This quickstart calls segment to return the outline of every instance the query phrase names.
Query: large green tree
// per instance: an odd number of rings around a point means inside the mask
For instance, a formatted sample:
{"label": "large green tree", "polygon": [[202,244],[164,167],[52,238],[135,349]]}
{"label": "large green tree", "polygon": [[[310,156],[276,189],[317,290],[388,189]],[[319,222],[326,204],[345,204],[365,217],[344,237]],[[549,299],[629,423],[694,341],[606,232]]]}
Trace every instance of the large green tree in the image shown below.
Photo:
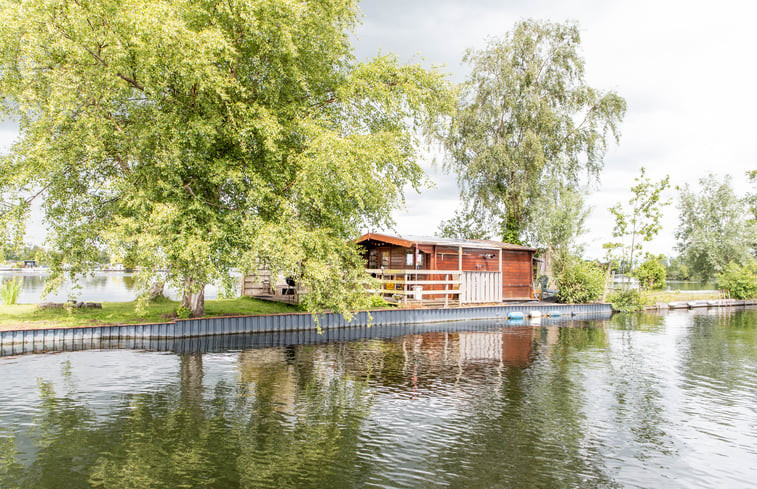
{"label": "large green tree", "polygon": [[700,179],[698,188],[692,188],[687,184],[680,188],[679,197],[679,225],[676,231],[677,247],[683,261],[689,268],[693,274],[703,280],[710,280],[723,271],[729,262],[734,262],[740,265],[746,264],[751,255],[757,236],[752,212],[748,201],[738,196],[733,188],[730,176],[718,177],[711,174]]}
{"label": "large green tree", "polygon": [[359,284],[365,278],[355,247],[348,242],[362,227],[387,225],[392,210],[403,203],[403,187],[419,187],[424,176],[417,162],[420,136],[435,134],[454,105],[454,91],[441,75],[414,65],[400,65],[389,55],[362,64],[353,59],[349,35],[359,16],[355,0],[284,1],[126,0],[0,0],[0,95],[5,113],[20,118],[21,139],[0,163],[0,187],[5,217],[27,208],[27,202],[39,195],[46,218],[54,276],[86,270],[102,246],[142,267],[145,284],[158,269],[169,268],[170,279],[185,290],[183,303],[196,315],[203,314],[203,286],[226,276],[232,267],[265,267],[294,277],[308,291],[304,304],[314,310],[325,307],[345,311],[359,302]]}
{"label": "large green tree", "polygon": [[596,178],[603,167],[608,140],[618,138],[618,128],[626,109],[625,100],[613,92],[592,88],[585,82],[584,61],[579,52],[580,37],[578,25],[571,23],[554,23],[528,20],[519,23],[503,38],[490,40],[484,50],[467,50],[463,61],[472,64],[472,72],[466,84],[446,144],[449,156],[447,167],[457,173],[463,199],[501,216],[503,240],[516,242],[523,238],[522,233],[546,184],[576,188],[585,177]]}

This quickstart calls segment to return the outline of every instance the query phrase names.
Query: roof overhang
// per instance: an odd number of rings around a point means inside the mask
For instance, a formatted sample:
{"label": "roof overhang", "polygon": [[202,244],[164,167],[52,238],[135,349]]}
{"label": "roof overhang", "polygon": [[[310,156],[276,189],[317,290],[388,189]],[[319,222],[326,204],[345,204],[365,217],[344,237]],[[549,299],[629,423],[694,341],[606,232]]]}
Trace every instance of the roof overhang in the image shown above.
{"label": "roof overhang", "polygon": [[403,247],[408,248],[412,247],[415,242],[398,237],[387,235],[375,233],[368,233],[354,240],[355,244],[360,244],[365,243],[371,241],[376,241]]}
{"label": "roof overhang", "polygon": [[538,250],[529,247],[490,240],[468,240],[444,238],[424,237],[411,237],[405,238],[377,233],[367,233],[353,241],[357,244],[363,244],[371,241],[384,243],[409,248],[416,246],[427,246],[431,245],[453,247],[459,247],[476,249],[522,251],[536,252]]}

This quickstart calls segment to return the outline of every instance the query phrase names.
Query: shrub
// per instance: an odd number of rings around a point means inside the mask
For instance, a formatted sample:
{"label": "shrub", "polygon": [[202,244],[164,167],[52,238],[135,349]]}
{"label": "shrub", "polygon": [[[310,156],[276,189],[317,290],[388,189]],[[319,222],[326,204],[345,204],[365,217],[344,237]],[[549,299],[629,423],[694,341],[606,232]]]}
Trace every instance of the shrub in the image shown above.
{"label": "shrub", "polygon": [[638,279],[641,286],[646,289],[661,289],[665,286],[666,274],[665,266],[661,262],[659,258],[654,256],[649,256],[646,261],[637,267],[633,274]]}
{"label": "shrub", "polygon": [[192,314],[190,309],[184,306],[180,306],[176,311],[176,315],[178,319],[187,319],[191,318]]}
{"label": "shrub", "polygon": [[386,308],[390,307],[390,303],[389,303],[381,296],[376,294],[369,297],[369,303],[368,307],[372,309],[377,309]]}
{"label": "shrub", "polygon": [[757,261],[753,260],[743,265],[732,262],[727,265],[724,271],[716,276],[718,288],[729,291],[731,297],[738,299],[748,299],[757,297]]}
{"label": "shrub", "polygon": [[606,277],[605,273],[596,263],[587,262],[574,258],[566,261],[563,268],[556,278],[556,282],[558,290],[558,298],[561,302],[576,303],[596,302],[600,298],[604,291],[606,283]]}
{"label": "shrub", "polygon": [[5,280],[0,287],[0,298],[4,304],[9,305],[17,304],[16,303],[22,287],[22,282],[20,278],[16,278],[12,280]]}
{"label": "shrub", "polygon": [[607,297],[612,306],[613,310],[620,312],[632,312],[642,310],[646,304],[643,296],[637,289],[629,288],[623,288],[614,291]]}

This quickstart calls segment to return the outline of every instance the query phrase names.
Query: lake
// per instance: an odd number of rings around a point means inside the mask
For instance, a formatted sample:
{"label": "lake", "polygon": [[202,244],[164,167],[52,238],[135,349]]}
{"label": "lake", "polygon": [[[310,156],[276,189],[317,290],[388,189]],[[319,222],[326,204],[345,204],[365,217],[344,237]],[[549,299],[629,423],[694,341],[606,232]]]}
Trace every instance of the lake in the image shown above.
{"label": "lake", "polygon": [[[43,298],[42,294],[45,286],[45,281],[49,274],[43,271],[16,271],[0,270],[0,284],[7,280],[22,279],[22,286],[17,303],[22,304],[38,303],[43,301],[62,302],[72,297],[85,302],[126,302],[135,300],[139,293],[135,283],[135,274],[117,271],[111,272],[95,272],[91,275],[83,276],[75,283],[68,280],[64,282],[59,290]],[[213,284],[206,286],[206,299],[218,299],[218,287]],[[172,299],[179,300],[181,294],[167,286],[164,293]]]}
{"label": "lake", "polygon": [[332,343],[179,354],[129,350],[67,352],[0,357],[0,488],[331,488],[634,488],[755,487],[757,468],[757,309],[615,315],[611,320],[567,321],[558,325],[504,326],[482,322],[478,330],[406,334],[400,325],[391,337]]}

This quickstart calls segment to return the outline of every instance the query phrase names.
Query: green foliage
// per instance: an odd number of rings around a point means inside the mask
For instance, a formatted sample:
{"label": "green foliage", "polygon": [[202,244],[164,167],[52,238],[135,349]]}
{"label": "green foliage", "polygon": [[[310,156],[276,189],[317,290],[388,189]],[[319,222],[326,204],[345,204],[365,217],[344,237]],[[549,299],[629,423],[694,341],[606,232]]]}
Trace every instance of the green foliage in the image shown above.
{"label": "green foliage", "polygon": [[716,278],[719,289],[727,290],[732,298],[744,300],[757,297],[757,260],[752,259],[742,265],[735,262],[729,263],[722,272],[717,275]]}
{"label": "green foliage", "polygon": [[529,217],[537,214],[535,203],[546,187],[573,188],[586,174],[593,180],[601,172],[609,138],[618,139],[618,127],[626,111],[626,102],[614,92],[603,92],[587,85],[584,76],[584,61],[580,53],[580,36],[577,24],[527,20],[518,23],[504,38],[491,40],[483,50],[468,50],[463,61],[472,65],[471,75],[466,84],[446,142],[448,153],[447,168],[456,172],[463,199],[499,217],[503,241],[518,242]]}
{"label": "green foliage", "polygon": [[368,307],[372,309],[379,309],[388,308],[392,305],[381,296],[379,295],[372,295],[369,299]]}
{"label": "green foliage", "polygon": [[6,249],[4,255],[5,260],[23,261],[26,260],[35,260],[38,265],[44,264],[45,256],[45,250],[38,245],[33,245],[25,244],[19,247]]}
{"label": "green foliage", "polygon": [[669,187],[669,175],[658,182],[652,182],[646,175],[646,170],[642,166],[640,176],[635,179],[636,184],[630,188],[634,196],[628,201],[628,210],[620,202],[609,209],[615,219],[615,225],[613,231],[613,236],[621,241],[604,244],[609,259],[617,263],[625,261],[628,265],[628,270],[633,272],[634,254],[642,249],[642,243],[651,241],[659,232],[661,228],[662,209],[671,202],[662,200],[662,192]]}
{"label": "green foliage", "polygon": [[670,257],[665,260],[666,274],[668,280],[690,280],[692,276],[691,270],[681,257]]}
{"label": "green foliage", "polygon": [[551,250],[557,256],[575,254],[580,254],[581,248],[578,243],[578,238],[585,231],[584,223],[589,211],[584,202],[583,192],[564,186],[553,180],[544,185],[542,193],[535,199],[533,211],[524,228],[525,240],[535,247]]}
{"label": "green foliage", "polygon": [[387,227],[393,210],[403,205],[404,188],[420,189],[425,179],[419,164],[423,136],[438,136],[457,95],[443,75],[384,55],[366,63],[355,62],[350,44],[351,31],[360,18],[356,1],[260,2],[207,2],[100,0],[93,2],[65,2],[0,0],[0,113],[19,118],[20,138],[9,156],[0,160],[0,189],[3,223],[21,223],[32,199],[39,195],[47,222],[53,284],[66,272],[72,277],[95,264],[102,249],[141,268],[140,286],[148,288],[162,270],[169,270],[168,282],[183,291],[194,315],[202,314],[202,289],[241,265],[247,270],[267,269],[294,277],[308,292],[306,306],[313,311],[328,309],[345,312],[360,304],[365,273],[350,240],[366,227]]}
{"label": "green foliage", "polygon": [[558,289],[558,298],[561,302],[570,303],[585,303],[598,301],[601,297],[605,289],[606,283],[606,275],[600,266],[593,262],[585,262],[577,258],[573,258],[566,261],[561,271],[557,276],[556,282]]}
{"label": "green foliage", "polygon": [[179,319],[188,319],[192,316],[192,312],[189,308],[182,305],[177,308],[176,313],[176,317]]}
{"label": "green foliage", "polygon": [[483,209],[470,206],[466,208],[458,209],[455,214],[451,219],[441,222],[438,229],[437,235],[446,238],[471,239],[492,239],[500,226],[497,217],[487,212]]}
{"label": "green foliage", "polygon": [[747,200],[738,197],[733,188],[730,175],[721,179],[711,174],[699,180],[699,188],[693,189],[686,185],[679,189],[679,225],[676,231],[677,244],[676,248],[680,252],[682,261],[687,265],[693,275],[704,281],[710,280],[718,274],[724,271],[727,264],[733,261],[739,264],[747,264],[757,238],[757,226],[751,220],[753,216]]}
{"label": "green foliage", "polygon": [[659,256],[649,255],[645,261],[634,270],[633,275],[638,279],[641,286],[646,289],[661,289],[665,286],[666,274],[666,269],[662,262],[664,258],[663,256]]}
{"label": "green foliage", "polygon": [[640,291],[636,289],[628,287],[615,290],[608,295],[608,299],[615,311],[622,312],[632,312],[644,309],[646,301]]}
{"label": "green foliage", "polygon": [[[757,224],[757,192],[750,192],[745,196],[745,201],[749,208],[750,215],[749,220],[751,224]],[[757,184],[757,170],[753,170],[746,173],[749,180],[753,185]]]}
{"label": "green foliage", "polygon": [[22,278],[15,278],[11,280],[4,280],[0,286],[0,298],[4,304],[8,305],[12,305],[16,304],[19,295],[22,287]]}

